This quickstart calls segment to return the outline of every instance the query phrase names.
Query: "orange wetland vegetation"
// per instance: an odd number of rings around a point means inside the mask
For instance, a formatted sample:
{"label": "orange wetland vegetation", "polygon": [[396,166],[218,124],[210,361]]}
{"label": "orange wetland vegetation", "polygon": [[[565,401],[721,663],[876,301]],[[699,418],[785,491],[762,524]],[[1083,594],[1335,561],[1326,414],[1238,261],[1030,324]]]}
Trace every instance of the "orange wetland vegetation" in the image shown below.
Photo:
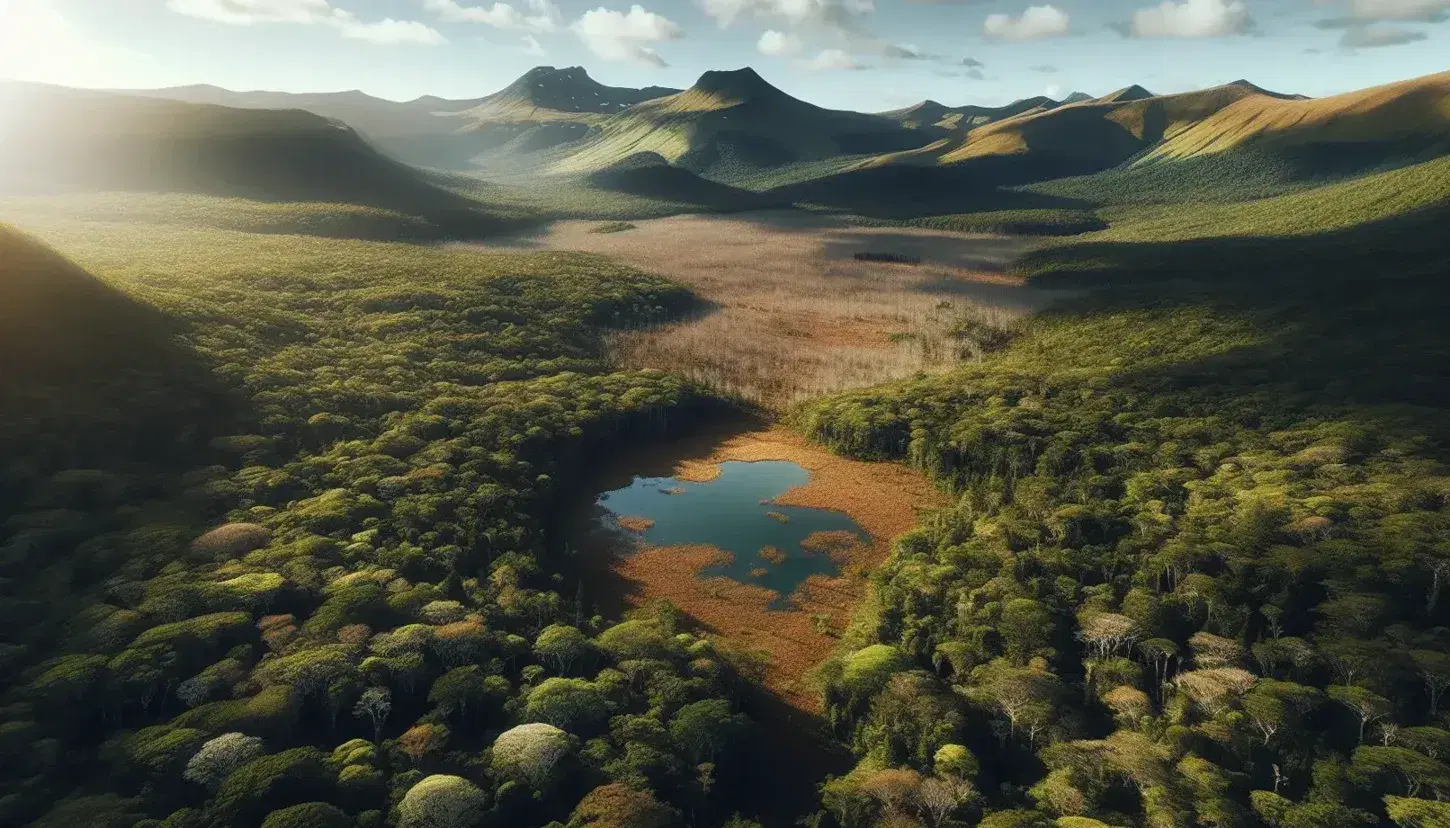
{"label": "orange wetland vegetation", "polygon": [[[816,712],[820,702],[809,681],[810,672],[830,654],[836,643],[834,633],[844,629],[857,602],[867,593],[867,574],[889,556],[891,540],[915,526],[920,509],[941,506],[943,498],[924,477],[898,464],[865,462],[839,457],[778,425],[759,430],[722,434],[707,434],[649,449],[650,456],[632,455],[621,473],[658,475],[699,482],[714,479],[720,462],[774,460],[794,461],[811,473],[810,481],[773,499],[779,505],[835,509],[847,513],[873,540],[863,545],[849,532],[818,532],[805,539],[803,551],[829,555],[842,566],[836,577],[811,576],[790,598],[787,609],[770,608],[779,596],[772,590],[722,577],[703,578],[698,575],[730,554],[710,545],[646,546],[630,554],[613,556],[611,563],[621,598],[631,606],[662,598],[669,600],[707,632],[720,636],[739,648],[767,655],[765,686],[797,711]],[[768,563],[785,552],[766,547],[757,556]]]}
{"label": "orange wetland vegetation", "polygon": [[624,516],[617,519],[618,525],[625,530],[633,532],[643,532],[654,526],[654,521],[648,518],[637,516]]}
{"label": "orange wetland vegetation", "polygon": [[[1007,263],[1032,244],[1031,240],[911,228],[865,228],[820,215],[764,211],[726,216],[683,216],[641,222],[628,233],[598,234],[590,221],[557,222],[536,236],[488,243],[492,247],[593,252],[688,285],[706,302],[706,310],[684,322],[615,334],[609,343],[614,357],[622,366],[667,368],[749,401],[778,409],[803,399],[943,368],[975,354],[951,332],[965,319],[997,330],[1056,299],[1061,293],[1030,287],[1004,273]],[[856,252],[885,249],[922,259],[916,266],[856,260]]]}

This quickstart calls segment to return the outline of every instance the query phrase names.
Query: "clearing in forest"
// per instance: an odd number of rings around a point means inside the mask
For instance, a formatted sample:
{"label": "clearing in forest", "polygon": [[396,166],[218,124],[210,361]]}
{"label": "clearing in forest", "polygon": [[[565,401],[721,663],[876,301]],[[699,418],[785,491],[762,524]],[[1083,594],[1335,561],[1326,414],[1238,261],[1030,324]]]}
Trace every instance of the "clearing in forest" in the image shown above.
{"label": "clearing in forest", "polygon": [[[688,285],[707,303],[706,311],[686,321],[614,335],[611,342],[616,360],[624,366],[663,368],[702,381],[719,390],[773,408],[834,391],[865,386],[947,366],[991,348],[995,332],[1065,294],[1028,286],[1005,272],[1008,263],[1035,242],[1031,239],[955,233],[918,228],[853,226],[838,218],[797,211],[761,211],[728,215],[690,215],[637,222],[630,232],[600,234],[594,221],[561,221],[534,235],[484,243],[489,248],[590,251]],[[887,253],[921,260],[917,265],[857,260],[857,253]]]}

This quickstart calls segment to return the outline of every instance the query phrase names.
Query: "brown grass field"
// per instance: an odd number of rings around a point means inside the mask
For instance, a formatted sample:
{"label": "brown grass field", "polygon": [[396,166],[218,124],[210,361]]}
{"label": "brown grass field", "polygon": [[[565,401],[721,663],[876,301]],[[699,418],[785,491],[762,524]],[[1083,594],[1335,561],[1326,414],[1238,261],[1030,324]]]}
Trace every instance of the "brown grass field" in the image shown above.
{"label": "brown grass field", "polygon": [[[598,234],[592,221],[560,221],[535,235],[484,243],[489,248],[570,250],[596,253],[691,286],[712,308],[687,322],[615,335],[611,342],[614,357],[626,367],[657,367],[679,372],[750,401],[778,409],[805,398],[948,367],[963,355],[948,331],[963,315],[1003,326],[1064,294],[1032,287],[1004,274],[1006,264],[1033,242],[1024,239],[962,234],[923,229],[854,227],[831,217],[792,211],[765,211],[724,216],[683,216],[638,222],[628,233]],[[874,251],[920,258],[923,264],[910,266],[854,259],[856,253]]]}

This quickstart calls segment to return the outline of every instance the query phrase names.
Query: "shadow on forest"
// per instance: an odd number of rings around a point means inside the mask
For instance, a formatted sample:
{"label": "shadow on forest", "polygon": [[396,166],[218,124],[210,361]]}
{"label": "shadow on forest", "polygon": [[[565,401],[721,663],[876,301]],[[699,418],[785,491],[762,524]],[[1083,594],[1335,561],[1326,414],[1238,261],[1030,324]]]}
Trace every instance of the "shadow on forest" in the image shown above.
{"label": "shadow on forest", "polygon": [[1340,231],[1295,238],[1223,238],[1150,244],[1087,243],[1039,251],[1018,262],[1019,269],[1034,276],[1030,282],[1047,286],[1105,286],[1089,299],[1059,312],[1073,314],[1148,308],[1203,308],[1216,315],[1250,320],[1258,342],[1193,362],[1156,367],[1116,379],[1119,383],[1146,392],[1190,390],[1199,395],[1242,395],[1246,388],[1261,389],[1274,399],[1264,407],[1369,405],[1443,408],[1450,405],[1450,290],[1450,248],[1440,234],[1450,216],[1450,207],[1441,207]]}
{"label": "shadow on forest", "polygon": [[[207,441],[219,434],[234,433],[251,411],[245,397],[225,385],[210,365],[178,339],[187,332],[180,321],[111,287],[34,238],[0,225],[0,514],[7,519],[0,523],[0,625],[26,626],[27,620],[53,611],[54,602],[69,600],[120,563],[113,554],[74,548],[87,528],[77,515],[88,512],[100,521],[124,525],[124,507],[152,501],[176,520],[197,523],[207,519],[205,504],[180,499],[154,476],[157,469],[190,470],[210,454]],[[36,582],[35,571],[49,567],[58,574],[51,584],[65,593],[61,597],[33,589],[14,594],[11,589]],[[60,524],[43,516],[67,516]]]}

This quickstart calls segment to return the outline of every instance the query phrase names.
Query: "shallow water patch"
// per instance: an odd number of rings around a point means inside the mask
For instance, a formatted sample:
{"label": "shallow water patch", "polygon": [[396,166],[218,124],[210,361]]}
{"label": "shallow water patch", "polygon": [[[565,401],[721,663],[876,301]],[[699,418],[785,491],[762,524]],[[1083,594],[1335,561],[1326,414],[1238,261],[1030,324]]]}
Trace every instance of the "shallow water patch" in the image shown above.
{"label": "shallow water patch", "polygon": [[[834,576],[840,572],[839,556],[831,553],[841,545],[839,539],[853,539],[864,546],[873,539],[847,514],[827,509],[779,504],[774,499],[811,481],[809,472],[797,463],[779,460],[721,462],[716,476],[706,482],[669,477],[635,477],[629,486],[603,493],[598,500],[615,526],[635,537],[640,544],[656,547],[712,546],[728,553],[728,558],[698,570],[697,578],[722,577],[775,591],[772,609],[785,609],[788,597],[811,575]],[[837,537],[837,544],[820,544],[821,537]]]}

